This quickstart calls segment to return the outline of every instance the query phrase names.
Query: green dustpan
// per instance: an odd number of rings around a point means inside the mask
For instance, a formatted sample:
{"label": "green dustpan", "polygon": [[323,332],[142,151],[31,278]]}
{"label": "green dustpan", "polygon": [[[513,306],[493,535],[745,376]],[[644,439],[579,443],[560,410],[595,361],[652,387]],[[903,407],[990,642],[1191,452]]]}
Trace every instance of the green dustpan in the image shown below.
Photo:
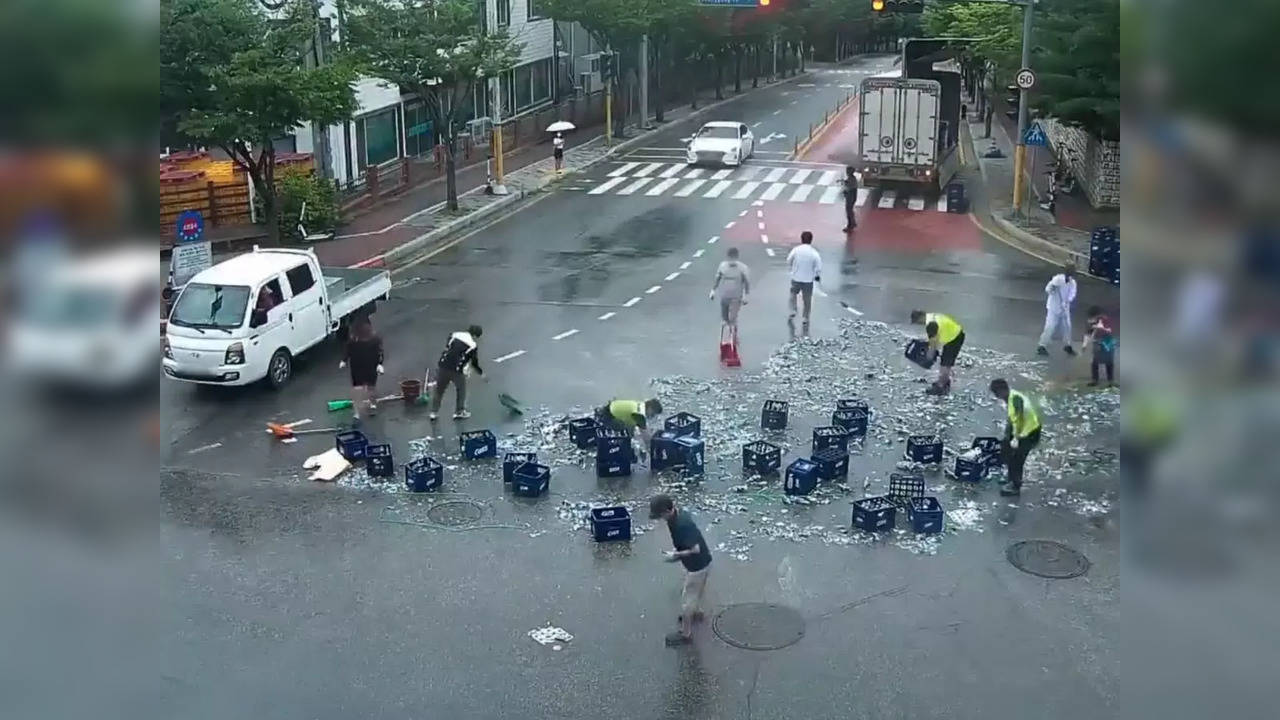
{"label": "green dustpan", "polygon": [[522,415],[524,414],[524,410],[519,401],[510,395],[505,393],[500,393],[498,397],[500,403],[506,408],[513,413]]}

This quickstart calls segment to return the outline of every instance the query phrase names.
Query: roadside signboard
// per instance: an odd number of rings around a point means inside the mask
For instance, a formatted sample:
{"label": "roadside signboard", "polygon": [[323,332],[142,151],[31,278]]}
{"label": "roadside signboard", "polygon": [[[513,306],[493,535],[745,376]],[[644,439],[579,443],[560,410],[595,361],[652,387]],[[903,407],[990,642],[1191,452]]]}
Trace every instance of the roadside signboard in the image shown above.
{"label": "roadside signboard", "polygon": [[1028,68],[1022,68],[1017,73],[1015,77],[1015,84],[1022,90],[1030,90],[1036,85],[1036,77],[1033,71]]}
{"label": "roadside signboard", "polygon": [[192,209],[181,212],[176,221],[175,236],[176,242],[172,250],[171,263],[172,284],[174,288],[181,288],[197,274],[212,265],[211,243],[203,239],[204,223],[201,213]]}
{"label": "roadside signboard", "polygon": [[1023,137],[1023,144],[1032,147],[1045,147],[1048,143],[1047,136],[1039,123],[1033,123],[1026,130]]}

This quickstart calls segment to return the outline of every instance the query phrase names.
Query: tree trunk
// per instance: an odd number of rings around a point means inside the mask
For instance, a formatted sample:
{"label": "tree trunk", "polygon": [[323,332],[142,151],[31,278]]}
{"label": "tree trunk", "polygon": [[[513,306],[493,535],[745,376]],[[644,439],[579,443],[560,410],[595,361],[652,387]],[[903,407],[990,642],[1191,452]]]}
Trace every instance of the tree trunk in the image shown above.
{"label": "tree trunk", "polygon": [[754,43],[751,48],[752,86],[753,90],[759,87],[760,61],[760,47],[759,43]]}
{"label": "tree trunk", "polygon": [[718,51],[715,55],[715,96],[716,100],[723,100],[723,53]]}
{"label": "tree trunk", "polygon": [[[450,121],[446,127],[447,137],[445,143],[445,160],[447,208],[451,211],[459,211],[456,174],[456,161],[455,156],[456,138]],[[494,132],[501,132],[501,127],[494,126]]]}
{"label": "tree trunk", "polygon": [[655,123],[662,123],[664,119],[663,68],[666,55],[662,50],[666,41],[660,40],[653,45],[654,49],[652,66],[653,86],[652,101],[654,105]]}
{"label": "tree trunk", "polygon": [[735,46],[734,53],[734,62],[735,84],[734,91],[737,95],[742,92],[742,52],[740,46]]}
{"label": "tree trunk", "polygon": [[698,94],[698,71],[699,65],[696,54],[688,75],[690,94],[690,106],[691,110],[696,110],[698,106],[697,104]]}

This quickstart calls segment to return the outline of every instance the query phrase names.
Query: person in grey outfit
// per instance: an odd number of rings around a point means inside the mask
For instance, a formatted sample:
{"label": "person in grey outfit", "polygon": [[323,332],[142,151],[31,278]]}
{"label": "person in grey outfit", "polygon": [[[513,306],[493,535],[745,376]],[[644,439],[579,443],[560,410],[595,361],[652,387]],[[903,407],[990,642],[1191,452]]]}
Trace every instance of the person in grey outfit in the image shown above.
{"label": "person in grey outfit", "polygon": [[727,252],[727,259],[719,265],[710,295],[712,299],[719,298],[722,322],[733,330],[736,335],[738,313],[741,306],[746,304],[750,286],[749,275],[749,268],[739,260],[739,250],[735,247],[730,247]]}

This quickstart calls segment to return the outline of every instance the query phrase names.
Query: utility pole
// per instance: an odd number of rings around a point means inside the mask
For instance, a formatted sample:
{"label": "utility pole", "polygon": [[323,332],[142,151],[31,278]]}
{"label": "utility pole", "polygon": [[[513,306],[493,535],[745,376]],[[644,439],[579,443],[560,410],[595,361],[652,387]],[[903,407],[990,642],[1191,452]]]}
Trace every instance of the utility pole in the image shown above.
{"label": "utility pole", "polygon": [[638,124],[641,129],[649,128],[648,119],[649,113],[648,109],[649,91],[649,57],[648,36],[643,34],[640,41],[639,60],[639,119]]}
{"label": "utility pole", "polygon": [[611,147],[613,143],[612,110],[613,66],[612,67],[613,55],[611,48],[606,47],[606,56],[604,63],[607,73],[605,79],[605,122],[606,126],[605,131],[606,147]]}
{"label": "utility pole", "polygon": [[777,35],[776,31],[772,38],[772,71],[771,75],[773,80],[776,81],[778,72],[777,61]]}
{"label": "utility pole", "polygon": [[[1026,153],[1025,136],[1028,124],[1029,114],[1027,89],[1019,89],[1018,125],[1015,152],[1015,172],[1012,202],[1014,213],[1022,211],[1022,200]],[[1030,69],[1033,14],[1033,8],[1036,0],[1025,0],[1024,8],[1021,69]]]}

